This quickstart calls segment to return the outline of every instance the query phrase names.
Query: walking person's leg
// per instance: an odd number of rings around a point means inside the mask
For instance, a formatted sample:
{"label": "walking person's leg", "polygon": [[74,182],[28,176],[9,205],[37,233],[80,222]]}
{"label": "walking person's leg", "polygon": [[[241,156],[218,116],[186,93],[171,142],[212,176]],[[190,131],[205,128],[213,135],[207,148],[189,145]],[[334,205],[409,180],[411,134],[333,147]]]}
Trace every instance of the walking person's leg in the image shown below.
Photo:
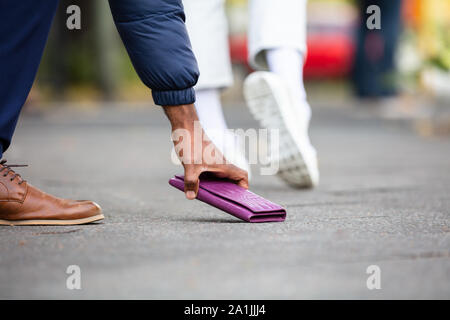
{"label": "walking person's leg", "polygon": [[233,82],[228,40],[228,25],[225,10],[225,0],[183,0],[186,16],[186,25],[191,41],[194,53],[197,59],[200,72],[199,80],[195,87],[196,93],[196,109],[201,123],[207,135],[222,152],[228,160],[244,170],[249,171],[249,166],[245,157],[245,153],[234,134],[229,131],[224,115],[220,95],[222,89],[231,86]]}
{"label": "walking person's leg", "polygon": [[267,70],[271,72],[258,71],[251,74],[244,83],[244,95],[251,111],[264,127],[280,130],[280,147],[279,158],[274,160],[279,161],[279,168],[278,175],[289,184],[296,187],[312,187],[318,185],[319,177],[316,152],[309,140],[308,130],[311,113],[303,83],[303,66],[306,55],[306,0],[284,0],[282,7],[276,0],[250,0],[249,50],[249,62],[256,70]]}
{"label": "walking person's leg", "polygon": [[[58,4],[58,0],[48,0],[44,1],[26,0],[17,1],[3,0],[0,4],[0,131],[0,158],[10,145],[14,130],[22,107],[29,93],[37,71],[48,35],[52,20]],[[48,224],[77,224],[90,222],[102,219],[101,211],[98,205],[89,201],[76,201],[60,199],[47,194],[29,184],[12,170],[13,165],[8,165],[4,159],[0,163],[0,224],[13,225]]]}

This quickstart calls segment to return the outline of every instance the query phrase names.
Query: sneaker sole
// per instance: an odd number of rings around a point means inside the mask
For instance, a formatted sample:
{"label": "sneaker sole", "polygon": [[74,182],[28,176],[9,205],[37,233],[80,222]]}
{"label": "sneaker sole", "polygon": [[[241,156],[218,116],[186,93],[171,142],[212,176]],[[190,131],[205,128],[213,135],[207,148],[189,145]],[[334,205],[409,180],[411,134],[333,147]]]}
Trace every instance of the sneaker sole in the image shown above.
{"label": "sneaker sole", "polygon": [[262,127],[269,129],[279,129],[280,144],[279,167],[277,175],[290,185],[297,188],[312,188],[318,184],[318,174],[315,178],[311,174],[312,170],[304,159],[302,148],[296,142],[286,122],[296,118],[291,111],[283,106],[289,106],[290,101],[286,101],[286,96],[281,93],[286,89],[281,86],[273,74],[266,72],[257,72],[248,76],[244,84],[244,95],[249,109],[254,118],[259,122]]}
{"label": "sneaker sole", "polygon": [[4,220],[0,219],[0,225],[18,226],[33,225],[78,225],[90,223],[104,219],[104,214],[100,214],[94,216],[80,219],[66,220],[49,220],[41,219],[43,220],[38,219],[34,220]]}

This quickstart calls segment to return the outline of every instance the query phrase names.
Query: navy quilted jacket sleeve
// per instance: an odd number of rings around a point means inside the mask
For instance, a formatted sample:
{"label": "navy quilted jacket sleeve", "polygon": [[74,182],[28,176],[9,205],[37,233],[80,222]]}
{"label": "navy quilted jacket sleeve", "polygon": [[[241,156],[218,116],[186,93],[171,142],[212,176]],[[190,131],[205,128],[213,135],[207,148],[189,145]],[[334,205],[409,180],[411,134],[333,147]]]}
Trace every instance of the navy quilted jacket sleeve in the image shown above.
{"label": "navy quilted jacket sleeve", "polygon": [[117,28],[135,69],[145,85],[152,89],[152,93],[155,103],[162,106],[188,104],[195,102],[195,95],[193,87],[198,80],[199,72],[196,60],[193,53],[185,25],[185,18],[183,6],[180,0],[109,0],[112,14]]}

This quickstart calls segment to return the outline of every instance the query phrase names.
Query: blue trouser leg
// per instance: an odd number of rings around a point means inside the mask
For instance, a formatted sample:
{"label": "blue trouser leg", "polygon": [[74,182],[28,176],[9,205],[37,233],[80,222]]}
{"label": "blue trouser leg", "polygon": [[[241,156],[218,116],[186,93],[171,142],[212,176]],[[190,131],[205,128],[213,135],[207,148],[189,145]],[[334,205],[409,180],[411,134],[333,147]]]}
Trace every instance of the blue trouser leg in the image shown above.
{"label": "blue trouser leg", "polygon": [[58,0],[47,0],[43,1],[29,0],[0,0],[0,7],[0,158],[9,146],[14,132],[21,109],[25,102],[35,78],[45,45],[53,18],[57,8]]}
{"label": "blue trouser leg", "polygon": [[[357,48],[353,78],[354,83],[357,95],[363,97],[380,97],[392,95],[396,93],[396,88],[394,78],[394,58],[396,46],[400,31],[401,25],[400,21],[401,5],[401,0],[360,0],[361,18],[361,25],[358,33]],[[367,7],[372,4],[379,5],[381,13],[381,30],[368,30],[366,26],[366,20],[368,16],[366,12]]]}

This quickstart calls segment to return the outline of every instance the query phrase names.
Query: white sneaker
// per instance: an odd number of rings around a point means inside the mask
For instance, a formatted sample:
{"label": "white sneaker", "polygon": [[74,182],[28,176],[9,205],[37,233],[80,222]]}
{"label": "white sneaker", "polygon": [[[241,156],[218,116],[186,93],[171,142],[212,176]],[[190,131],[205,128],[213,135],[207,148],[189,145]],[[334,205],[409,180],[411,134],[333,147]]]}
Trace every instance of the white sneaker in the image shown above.
{"label": "white sneaker", "polygon": [[[291,186],[299,188],[311,188],[317,186],[319,182],[319,174],[317,156],[316,151],[310,142],[308,131],[310,117],[309,106],[302,106],[294,105],[288,88],[281,78],[275,74],[270,72],[254,72],[247,77],[244,83],[244,96],[251,113],[259,122],[262,127],[269,129],[279,129],[279,158],[271,161],[279,161],[279,166],[278,175]],[[304,103],[308,104],[305,99]]]}

